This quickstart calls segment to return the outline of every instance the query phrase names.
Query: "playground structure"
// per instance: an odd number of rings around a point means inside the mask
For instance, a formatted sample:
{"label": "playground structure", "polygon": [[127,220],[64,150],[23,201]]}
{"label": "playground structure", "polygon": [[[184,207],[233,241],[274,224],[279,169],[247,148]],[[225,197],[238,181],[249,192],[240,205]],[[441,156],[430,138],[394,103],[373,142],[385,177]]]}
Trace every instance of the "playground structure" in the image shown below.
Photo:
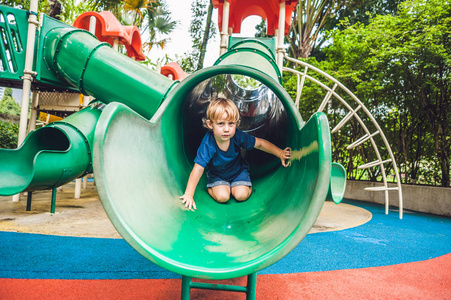
{"label": "playground structure", "polygon": [[[17,150],[0,149],[0,195],[12,195],[24,191],[29,191],[28,210],[33,190],[52,189],[94,171],[99,194],[105,209],[114,225],[128,243],[149,260],[167,269],[183,275],[183,296],[189,298],[189,288],[214,288],[191,281],[190,277],[220,279],[249,275],[248,288],[219,286],[219,288],[246,292],[249,298],[255,297],[256,272],[272,264],[286,255],[304,238],[314,223],[326,198],[339,202],[343,196],[345,181],[344,169],[331,161],[330,129],[325,114],[320,112],[314,115],[305,123],[287,92],[281,87],[283,51],[281,41],[296,1],[282,1],[279,5],[262,8],[267,18],[271,13],[280,16],[276,38],[262,39],[238,39],[228,36],[229,13],[237,18],[237,3],[214,1],[215,7],[222,8],[221,51],[227,48],[214,65],[186,77],[173,67],[166,69],[175,81],[148,69],[119,53],[87,31],[74,28],[42,15],[37,45],[29,42],[30,28],[26,39],[26,12],[2,6],[0,10],[3,15],[10,54],[2,56],[3,72],[0,78],[2,82],[27,82],[27,75],[34,76],[34,88],[70,90],[96,98],[86,109],[30,133]],[[179,200],[189,175],[197,146],[204,133],[200,121],[208,101],[218,95],[224,95],[235,101],[241,112],[243,129],[280,145],[288,145],[303,154],[288,169],[280,168],[276,160],[263,153],[248,155],[254,180],[254,194],[246,203],[221,205],[211,200],[206,191],[198,190],[195,196],[199,207],[197,213],[185,211]],[[35,48],[36,58],[33,65],[28,67],[23,56],[23,47],[10,46],[31,44]],[[238,76],[247,76],[258,82],[258,87],[251,89],[240,84]],[[244,4],[242,19],[253,12],[254,2],[249,1]],[[81,19],[94,17],[101,24],[99,15],[87,14]],[[136,47],[126,52],[137,59]],[[30,26],[36,22],[30,13]],[[52,199],[52,213],[55,208],[55,199]]]}

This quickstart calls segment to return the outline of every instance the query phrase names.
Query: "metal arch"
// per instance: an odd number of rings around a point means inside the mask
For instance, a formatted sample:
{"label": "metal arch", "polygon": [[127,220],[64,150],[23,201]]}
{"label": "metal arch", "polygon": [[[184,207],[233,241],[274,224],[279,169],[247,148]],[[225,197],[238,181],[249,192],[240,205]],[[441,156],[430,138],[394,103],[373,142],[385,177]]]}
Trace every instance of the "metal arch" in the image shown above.
{"label": "metal arch", "polygon": [[[307,79],[320,86],[328,92],[320,105],[318,111],[322,111],[333,96],[339,100],[350,112],[331,130],[331,134],[336,132],[354,116],[367,134],[362,137],[347,147],[347,149],[351,149],[360,145],[369,140],[372,145],[377,157],[376,161],[367,163],[358,167],[360,169],[380,166],[383,179],[383,186],[365,188],[365,190],[372,191],[385,191],[385,213],[388,214],[389,208],[389,199],[388,190],[397,190],[399,198],[399,218],[403,219],[403,207],[402,188],[397,166],[392,150],[384,134],[376,120],[365,106],[353,93],[337,80],[328,74],[309,64],[299,60],[291,58],[285,55],[287,60],[305,67],[303,72],[284,67],[283,71],[291,72],[297,75],[297,86],[296,105],[299,109],[299,102],[305,81]],[[389,187],[386,176],[384,163],[392,162],[397,182],[397,187]],[[379,150],[373,137],[378,134],[380,135],[388,151],[390,159],[382,160]],[[310,69],[330,80],[334,83],[334,86],[331,88],[318,80],[308,75],[307,72]],[[376,129],[372,134],[357,113],[361,109],[367,115]],[[355,109],[349,104],[339,95],[335,91],[337,87],[347,93],[358,105]]]}

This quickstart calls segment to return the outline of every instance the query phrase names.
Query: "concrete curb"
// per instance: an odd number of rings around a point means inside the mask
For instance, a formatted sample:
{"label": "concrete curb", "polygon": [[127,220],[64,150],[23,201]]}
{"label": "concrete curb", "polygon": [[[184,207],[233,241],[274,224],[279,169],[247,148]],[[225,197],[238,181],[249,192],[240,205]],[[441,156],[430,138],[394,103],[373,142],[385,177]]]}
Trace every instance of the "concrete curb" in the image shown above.
{"label": "concrete curb", "polygon": [[[402,188],[404,209],[420,212],[427,213],[449,217],[451,217],[451,188],[413,185],[404,185],[403,183]],[[383,192],[378,191],[378,192],[367,191],[363,188],[370,187],[380,186],[383,184],[379,182],[360,181],[348,180],[344,197],[350,199],[380,204],[385,204],[385,197]],[[398,191],[389,191],[389,202],[390,206],[399,207]],[[394,187],[397,185],[389,183],[389,187]]]}

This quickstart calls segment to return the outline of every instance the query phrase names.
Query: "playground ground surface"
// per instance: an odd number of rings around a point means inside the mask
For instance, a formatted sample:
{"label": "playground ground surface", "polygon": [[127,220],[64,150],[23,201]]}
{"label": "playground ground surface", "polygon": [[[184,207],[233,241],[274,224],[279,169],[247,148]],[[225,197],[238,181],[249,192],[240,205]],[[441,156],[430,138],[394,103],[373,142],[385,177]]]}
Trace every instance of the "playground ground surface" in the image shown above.
{"label": "playground ground surface", "polygon": [[[405,211],[403,220],[399,220],[397,210],[392,210],[386,216],[383,206],[349,200],[337,205],[327,201],[310,234],[287,256],[273,265],[257,273],[257,299],[451,299],[451,219],[413,212]],[[181,277],[149,262],[129,246],[116,231],[103,210],[93,183],[89,182],[80,199],[74,199],[74,182],[66,185],[57,193],[56,213],[50,214],[50,192],[34,192],[31,211],[26,212],[26,196],[22,194],[20,202],[12,202],[10,197],[0,197],[0,299],[179,299],[181,291]],[[245,295],[241,293],[192,289],[191,299],[245,299]],[[246,285],[246,278],[237,278],[214,283]]]}

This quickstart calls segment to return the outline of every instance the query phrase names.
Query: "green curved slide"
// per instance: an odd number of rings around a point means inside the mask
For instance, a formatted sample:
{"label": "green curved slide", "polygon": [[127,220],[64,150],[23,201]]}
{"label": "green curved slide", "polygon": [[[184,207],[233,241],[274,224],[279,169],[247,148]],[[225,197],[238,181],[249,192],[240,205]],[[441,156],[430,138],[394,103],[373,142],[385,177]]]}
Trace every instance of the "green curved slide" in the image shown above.
{"label": "green curved slide", "polygon": [[[60,184],[69,177],[64,174],[69,167],[59,167],[69,163],[73,177],[78,177],[90,170],[92,161],[98,191],[103,205],[113,224],[128,243],[149,260],[167,269],[189,277],[223,279],[252,274],[276,262],[290,252],[308,233],[318,216],[326,198],[339,202],[343,195],[345,180],[344,168],[331,162],[331,144],[329,124],[324,113],[316,113],[305,124],[287,92],[281,87],[281,75],[276,65],[271,40],[231,40],[230,51],[220,57],[214,66],[198,71],[179,82],[174,82],[142,66],[98,41],[87,32],[71,28],[55,26],[43,31],[41,39],[42,67],[51,70],[62,83],[85,92],[107,104],[103,111],[94,105],[56,124],[42,128],[29,135],[23,145],[16,150],[1,150],[0,155],[0,194],[13,194],[22,190],[43,189]],[[212,200],[205,189],[206,179],[202,178],[195,195],[198,211],[187,211],[178,198],[184,191],[192,166],[198,143],[204,133],[200,120],[209,100],[221,94],[233,98],[243,115],[242,125],[250,132],[268,139],[281,147],[290,146],[296,155],[288,168],[281,167],[277,159],[253,150],[248,154],[253,182],[253,193],[248,201],[241,203],[232,200],[225,204],[219,204]],[[258,82],[258,88],[240,87],[237,82],[241,75]]]}
{"label": "green curved slide", "polygon": [[92,172],[92,162],[91,149],[93,141],[94,130],[100,111],[94,103],[79,113],[70,116],[61,121],[53,123],[30,133],[20,147],[16,149],[0,149],[0,195],[7,196],[26,191],[42,190],[55,188],[86,174]]}

